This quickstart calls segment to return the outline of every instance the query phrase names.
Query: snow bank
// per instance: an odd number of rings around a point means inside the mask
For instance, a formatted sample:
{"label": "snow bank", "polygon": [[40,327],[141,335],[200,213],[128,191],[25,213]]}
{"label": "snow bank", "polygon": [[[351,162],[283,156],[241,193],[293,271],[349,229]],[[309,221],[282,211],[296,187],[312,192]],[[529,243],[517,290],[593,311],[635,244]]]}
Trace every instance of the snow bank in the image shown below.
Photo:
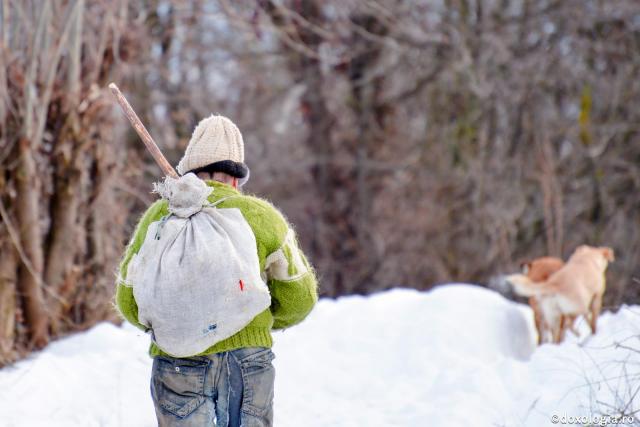
{"label": "snow bank", "polygon": [[[617,314],[606,313],[600,318],[598,334],[581,345],[576,337],[560,346],[535,347],[532,315],[529,308],[506,300],[492,291],[469,285],[445,285],[428,292],[394,290],[367,297],[356,296],[322,301],[302,325],[275,334],[276,395],[275,400],[276,426],[360,426],[379,425],[402,426],[547,426],[552,415],[581,416],[599,414],[610,406],[621,407],[630,401],[640,378],[640,353],[625,347],[640,349],[640,307],[623,307]],[[118,327],[105,322],[84,333],[52,343],[45,351],[0,372],[0,409],[2,426],[156,426],[149,390],[151,360],[147,355],[148,337],[131,326]],[[627,409],[639,410],[640,398]]]}

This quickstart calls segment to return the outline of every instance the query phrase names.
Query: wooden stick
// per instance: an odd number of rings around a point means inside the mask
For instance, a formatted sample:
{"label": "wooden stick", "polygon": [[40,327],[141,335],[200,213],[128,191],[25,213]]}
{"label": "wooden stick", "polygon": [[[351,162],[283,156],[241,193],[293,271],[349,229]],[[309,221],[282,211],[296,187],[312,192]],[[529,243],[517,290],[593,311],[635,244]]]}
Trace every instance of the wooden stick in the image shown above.
{"label": "wooden stick", "polygon": [[119,103],[127,117],[149,151],[159,166],[165,174],[174,178],[178,178],[178,175],[174,169],[164,156],[143,124],[129,103],[118,88],[116,84],[110,82],[109,87]]}

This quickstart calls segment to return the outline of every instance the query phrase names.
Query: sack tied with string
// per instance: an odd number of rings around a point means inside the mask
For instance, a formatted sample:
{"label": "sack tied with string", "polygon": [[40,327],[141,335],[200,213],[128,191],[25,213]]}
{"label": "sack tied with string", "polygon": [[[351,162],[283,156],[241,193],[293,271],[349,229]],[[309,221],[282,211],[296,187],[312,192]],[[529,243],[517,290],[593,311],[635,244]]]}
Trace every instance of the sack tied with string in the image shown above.
{"label": "sack tied with string", "polygon": [[213,190],[193,174],[189,173],[177,179],[167,177],[164,182],[156,185],[156,190],[168,203],[170,214],[151,224],[141,248],[128,265],[127,279],[131,284],[138,307],[139,322],[151,329],[153,339],[164,352],[177,357],[193,356],[240,331],[257,315],[269,307],[271,300],[268,288],[261,277],[255,236],[238,208],[217,208],[227,197],[212,204],[206,200]]}

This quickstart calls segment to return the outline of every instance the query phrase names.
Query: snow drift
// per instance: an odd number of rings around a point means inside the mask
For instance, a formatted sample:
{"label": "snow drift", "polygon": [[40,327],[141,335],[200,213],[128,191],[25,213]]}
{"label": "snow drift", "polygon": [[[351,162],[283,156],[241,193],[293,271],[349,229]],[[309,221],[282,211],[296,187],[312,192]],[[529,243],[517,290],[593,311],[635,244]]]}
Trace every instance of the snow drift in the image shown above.
{"label": "snow drift", "polygon": [[[640,382],[640,307],[622,307],[616,314],[606,313],[600,318],[598,335],[580,340],[573,338],[559,346],[547,345],[536,349],[532,314],[529,308],[506,300],[492,291],[470,285],[445,285],[428,292],[394,290],[367,297],[354,296],[322,301],[302,325],[275,334],[276,373],[275,426],[302,426],[532,426],[554,425],[550,417],[595,416],[615,413],[626,406],[627,414],[639,409],[640,399],[634,395]],[[0,370],[0,410],[3,426],[156,426],[149,390],[151,359],[147,356],[148,336],[128,325],[118,327],[104,322],[86,332],[55,342],[41,352],[13,366]]]}

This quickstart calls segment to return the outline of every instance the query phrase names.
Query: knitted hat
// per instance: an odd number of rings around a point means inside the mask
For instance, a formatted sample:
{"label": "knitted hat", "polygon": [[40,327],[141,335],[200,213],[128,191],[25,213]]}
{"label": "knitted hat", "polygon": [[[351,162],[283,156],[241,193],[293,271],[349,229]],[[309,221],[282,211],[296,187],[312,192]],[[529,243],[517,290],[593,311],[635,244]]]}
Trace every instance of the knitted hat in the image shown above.
{"label": "knitted hat", "polygon": [[249,173],[248,167],[244,163],[244,145],[242,136],[236,125],[229,119],[222,116],[213,115],[200,121],[193,133],[183,157],[177,166],[177,170],[180,175],[184,175],[189,172],[196,173],[200,171],[215,172],[223,172],[238,178],[247,178]]}

